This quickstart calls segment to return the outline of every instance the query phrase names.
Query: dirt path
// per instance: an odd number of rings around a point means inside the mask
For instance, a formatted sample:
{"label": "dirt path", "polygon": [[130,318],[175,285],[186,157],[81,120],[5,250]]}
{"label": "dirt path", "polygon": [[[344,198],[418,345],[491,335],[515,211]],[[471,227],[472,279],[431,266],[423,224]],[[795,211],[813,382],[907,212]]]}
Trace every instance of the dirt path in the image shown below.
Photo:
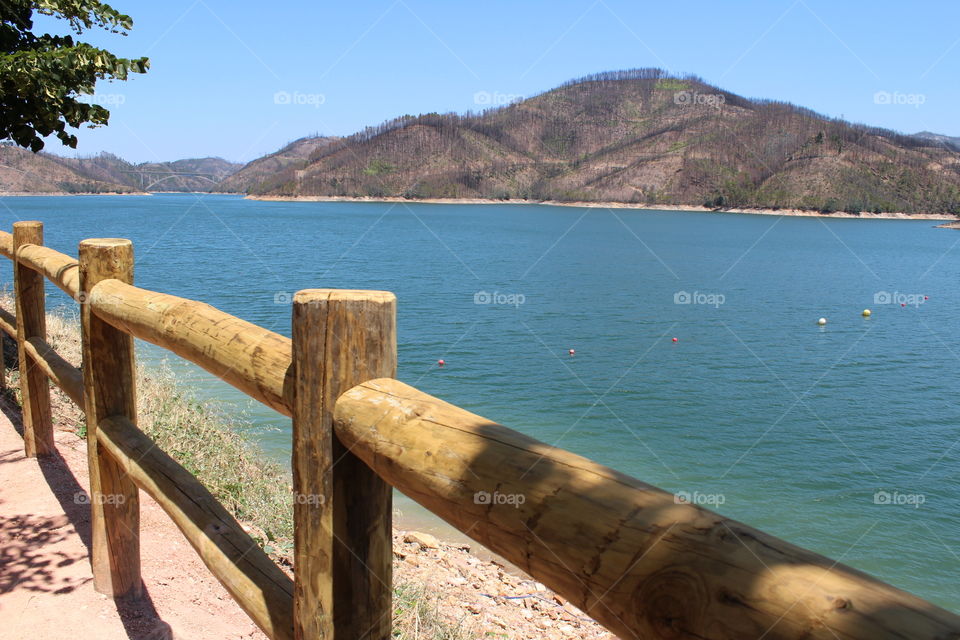
{"label": "dirt path", "polygon": [[24,458],[19,411],[0,399],[0,603],[0,636],[5,640],[30,640],[62,638],[73,640],[261,639],[265,638],[204,567],[176,527],[153,500],[141,492],[141,552],[145,597],[137,603],[118,602],[93,590],[88,554],[89,528],[85,442],[71,432],[55,431],[59,457],[41,460]]}

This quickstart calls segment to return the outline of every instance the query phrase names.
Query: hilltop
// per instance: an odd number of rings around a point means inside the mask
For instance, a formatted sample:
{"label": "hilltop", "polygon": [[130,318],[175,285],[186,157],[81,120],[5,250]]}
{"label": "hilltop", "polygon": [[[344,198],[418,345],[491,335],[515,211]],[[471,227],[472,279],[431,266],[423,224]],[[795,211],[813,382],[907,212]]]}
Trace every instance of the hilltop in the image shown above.
{"label": "hilltop", "polygon": [[788,103],[743,98],[691,76],[673,77],[657,69],[601,73],[576,80],[529,99],[479,113],[404,116],[314,149],[306,159],[261,177],[246,190],[255,197],[367,197],[511,199],[707,206],[721,208],[755,207],[858,212],[960,213],[960,157],[954,147],[937,138],[907,135],[830,118]]}
{"label": "hilltop", "polygon": [[332,143],[337,142],[341,138],[318,136],[309,136],[293,141],[279,150],[250,162],[215,186],[212,191],[227,193],[247,193],[257,190],[263,182],[286,170],[295,171],[306,166],[311,155]]}

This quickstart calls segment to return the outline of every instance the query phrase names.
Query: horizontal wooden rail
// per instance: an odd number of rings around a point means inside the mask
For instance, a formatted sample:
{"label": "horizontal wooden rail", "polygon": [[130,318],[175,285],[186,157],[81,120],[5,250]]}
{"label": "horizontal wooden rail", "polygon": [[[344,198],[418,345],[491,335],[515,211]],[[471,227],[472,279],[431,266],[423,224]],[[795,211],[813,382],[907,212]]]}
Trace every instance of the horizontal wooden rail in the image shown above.
{"label": "horizontal wooden rail", "polygon": [[81,370],[74,366],[64,359],[45,341],[36,337],[26,339],[24,346],[25,351],[35,365],[42,369],[52,382],[59,386],[68,397],[80,407],[84,407],[83,379]]}
{"label": "horizontal wooden rail", "polygon": [[340,396],[334,412],[336,435],[352,451],[392,485],[474,539],[515,564],[574,603],[622,638],[806,639],[929,640],[960,637],[960,617],[848,567],[691,504],[678,504],[671,494],[569,452],[545,444],[421,392],[398,381],[384,378],[358,385]]}
{"label": "horizontal wooden rail", "polygon": [[79,261],[45,246],[39,245],[25,245],[20,247],[14,255],[12,234],[0,230],[0,254],[32,269],[43,275],[66,293],[76,300],[79,294]]}
{"label": "horizontal wooden rail", "polygon": [[210,492],[190,473],[157,447],[154,442],[124,417],[112,417],[101,421],[96,432],[98,442],[140,488],[145,491],[165,510],[212,572],[249,616],[270,638],[284,640],[293,639],[293,583],[260,548]]}
{"label": "horizontal wooden rail", "polygon": [[3,309],[0,309],[0,329],[16,340],[17,334],[17,324],[15,315]]}
{"label": "horizontal wooden rail", "polygon": [[118,329],[136,337],[164,348],[196,364],[257,400],[285,415],[290,416],[292,404],[292,348],[290,339],[219,310],[207,304],[143,289],[112,279],[99,282],[87,295],[87,302],[98,317]]}
{"label": "horizontal wooden rail", "polygon": [[[53,382],[60,387],[71,400],[82,407],[84,407],[82,373],[80,369],[74,366],[60,356],[48,342],[36,337],[25,340],[25,351],[35,364],[40,367]],[[17,334],[16,319],[14,315],[0,308],[0,330],[15,338]]]}
{"label": "horizontal wooden rail", "polygon": [[83,302],[79,298],[79,262],[63,254],[45,246],[37,245],[24,245],[17,250],[17,261],[21,264],[30,268],[45,276],[49,280],[74,299]]}

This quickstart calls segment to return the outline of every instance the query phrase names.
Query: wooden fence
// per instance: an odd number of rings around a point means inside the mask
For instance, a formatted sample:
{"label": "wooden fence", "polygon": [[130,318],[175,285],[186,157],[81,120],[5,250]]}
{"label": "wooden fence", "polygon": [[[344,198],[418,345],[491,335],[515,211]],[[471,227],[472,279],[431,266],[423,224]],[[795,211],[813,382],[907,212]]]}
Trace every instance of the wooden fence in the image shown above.
{"label": "wooden fence", "polygon": [[[302,290],[293,299],[292,340],[198,302],[133,286],[133,248],[127,239],[91,239],[79,243],[79,261],[45,247],[40,222],[17,222],[11,234],[0,231],[0,253],[13,260],[16,315],[0,310],[0,328],[18,341],[26,455],[54,453],[48,378],[86,411],[92,521],[91,563],[96,590],[115,596],[136,596],[141,591],[138,490],[143,490],[162,506],[219,581],[269,638],[385,639],[391,637],[392,587],[391,487],[397,488],[470,537],[519,566],[624,639],[960,639],[960,617],[848,567],[691,504],[678,503],[672,494],[443,402],[396,380],[395,296],[383,291]],[[293,420],[294,580],[280,570],[201,483],[137,429],[133,337],[159,345],[196,364]],[[80,302],[84,366],[77,370],[46,343],[44,278]],[[523,503],[502,504],[495,495],[524,495]]]}

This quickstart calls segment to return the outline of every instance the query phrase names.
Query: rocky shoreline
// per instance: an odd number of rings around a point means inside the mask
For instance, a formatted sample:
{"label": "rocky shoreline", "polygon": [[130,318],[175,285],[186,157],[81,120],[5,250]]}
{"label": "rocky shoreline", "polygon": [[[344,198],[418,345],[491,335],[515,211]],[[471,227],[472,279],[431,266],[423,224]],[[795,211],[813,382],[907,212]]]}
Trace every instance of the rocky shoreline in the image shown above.
{"label": "rocky shoreline", "polygon": [[430,534],[413,531],[395,531],[393,549],[396,581],[424,585],[428,593],[438,594],[435,603],[440,616],[449,624],[454,625],[467,637],[508,637],[512,640],[562,640],[577,638],[615,640],[616,636],[607,631],[586,614],[540,583],[496,560],[484,560],[472,554],[470,544],[446,544]]}

